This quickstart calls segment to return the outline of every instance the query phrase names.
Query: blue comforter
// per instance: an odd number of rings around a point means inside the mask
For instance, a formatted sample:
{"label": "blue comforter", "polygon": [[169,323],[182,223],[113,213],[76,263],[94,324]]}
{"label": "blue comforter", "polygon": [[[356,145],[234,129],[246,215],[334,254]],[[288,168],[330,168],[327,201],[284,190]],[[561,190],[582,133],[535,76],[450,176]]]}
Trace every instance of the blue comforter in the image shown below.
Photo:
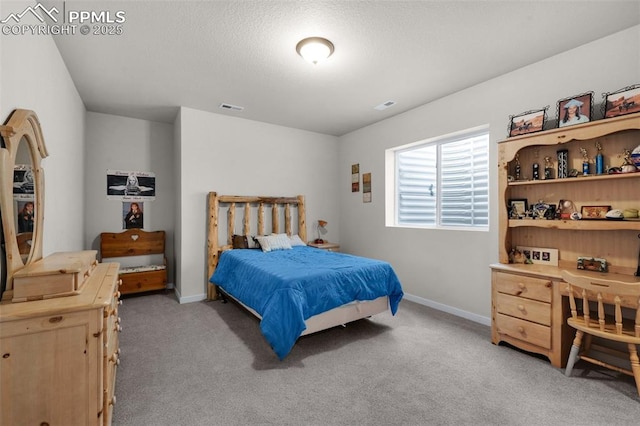
{"label": "blue comforter", "polygon": [[403,296],[401,285],[391,265],[386,262],[340,253],[335,253],[304,246],[296,246],[289,250],[279,250],[266,253],[256,249],[230,250],[222,253],[215,271],[210,281],[219,286],[226,292],[257,312],[262,318],[260,325],[263,334],[279,358],[283,359],[290,351],[298,338],[306,328],[305,319],[353,301],[366,301],[389,295],[390,309],[394,315]]}

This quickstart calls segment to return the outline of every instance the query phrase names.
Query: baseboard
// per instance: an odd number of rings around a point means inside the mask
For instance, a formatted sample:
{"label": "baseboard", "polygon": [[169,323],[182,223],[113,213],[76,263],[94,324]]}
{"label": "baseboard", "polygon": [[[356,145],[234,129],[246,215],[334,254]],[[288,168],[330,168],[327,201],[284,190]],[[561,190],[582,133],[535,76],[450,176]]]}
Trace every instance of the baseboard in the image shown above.
{"label": "baseboard", "polygon": [[456,308],[443,304],[427,299],[405,293],[404,298],[410,301],[426,306],[464,318],[474,322],[482,324],[487,326],[491,326],[491,318],[486,317]]}
{"label": "baseboard", "polygon": [[177,298],[180,304],[197,302],[208,299],[206,293],[191,296],[183,297],[180,293],[177,287],[174,290]]}

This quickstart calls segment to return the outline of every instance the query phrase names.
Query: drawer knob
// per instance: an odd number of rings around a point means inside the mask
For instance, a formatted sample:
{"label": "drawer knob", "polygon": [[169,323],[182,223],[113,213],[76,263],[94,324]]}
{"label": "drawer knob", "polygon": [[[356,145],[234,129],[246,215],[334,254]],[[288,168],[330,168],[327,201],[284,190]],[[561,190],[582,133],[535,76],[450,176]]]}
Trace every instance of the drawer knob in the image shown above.
{"label": "drawer knob", "polygon": [[522,311],[523,313],[525,310],[525,309],[524,305],[520,304],[517,305],[518,310]]}
{"label": "drawer knob", "polygon": [[525,331],[523,327],[522,326],[518,326],[517,330],[518,330],[519,333],[524,334],[524,330]]}
{"label": "drawer knob", "polygon": [[116,396],[114,395],[109,402],[109,405],[114,406],[116,403]]}
{"label": "drawer knob", "polygon": [[117,304],[120,305],[124,304],[122,303],[124,302],[120,299],[121,300],[118,300]]}

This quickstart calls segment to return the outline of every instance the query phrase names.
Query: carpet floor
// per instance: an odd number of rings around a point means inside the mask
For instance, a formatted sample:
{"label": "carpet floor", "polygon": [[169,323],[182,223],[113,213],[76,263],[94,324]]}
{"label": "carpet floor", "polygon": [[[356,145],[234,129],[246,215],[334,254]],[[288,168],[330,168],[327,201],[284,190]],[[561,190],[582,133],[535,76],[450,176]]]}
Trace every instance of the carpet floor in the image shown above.
{"label": "carpet floor", "polygon": [[116,378],[114,425],[543,425],[640,425],[640,402],[633,378],[578,361],[570,379],[546,360],[504,345],[492,345],[488,327],[408,301],[402,301],[397,315],[383,314],[300,338],[290,354],[282,361],[278,360],[260,333],[258,320],[234,303],[206,302],[179,304],[171,292],[125,298],[120,310],[123,330],[119,337],[122,352]]}

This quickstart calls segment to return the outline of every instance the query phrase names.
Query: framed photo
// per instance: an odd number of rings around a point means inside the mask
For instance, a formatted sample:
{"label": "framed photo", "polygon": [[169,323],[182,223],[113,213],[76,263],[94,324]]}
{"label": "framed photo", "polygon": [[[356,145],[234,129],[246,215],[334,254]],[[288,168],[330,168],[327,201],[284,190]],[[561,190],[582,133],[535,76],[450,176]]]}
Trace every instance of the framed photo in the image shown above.
{"label": "framed photo", "polygon": [[591,121],[593,106],[593,92],[589,92],[560,100],[558,100],[557,107],[558,127],[564,127],[572,125],[585,123]]}
{"label": "framed photo", "polygon": [[526,259],[525,262],[526,263],[540,264],[550,266],[558,266],[558,250],[551,248],[544,248],[530,247],[518,246],[515,250],[521,251]]}
{"label": "framed photo", "polygon": [[608,118],[628,114],[640,111],[640,84],[626,87],[615,92],[608,93],[604,93],[603,96],[605,100],[604,104],[605,110],[604,118]]}
{"label": "framed photo", "polygon": [[611,206],[582,206],[581,211],[582,219],[606,219],[606,214],[611,208]]}
{"label": "framed photo", "polygon": [[577,269],[592,271],[601,272],[608,272],[608,265],[606,259],[599,258],[578,257],[577,264]]}
{"label": "framed photo", "polygon": [[510,116],[509,137],[541,131],[542,132],[548,106],[538,110],[531,110],[515,116]]}
{"label": "framed photo", "polygon": [[509,199],[507,207],[508,211],[509,218],[517,219],[524,216],[528,209],[528,203],[527,199]]}

